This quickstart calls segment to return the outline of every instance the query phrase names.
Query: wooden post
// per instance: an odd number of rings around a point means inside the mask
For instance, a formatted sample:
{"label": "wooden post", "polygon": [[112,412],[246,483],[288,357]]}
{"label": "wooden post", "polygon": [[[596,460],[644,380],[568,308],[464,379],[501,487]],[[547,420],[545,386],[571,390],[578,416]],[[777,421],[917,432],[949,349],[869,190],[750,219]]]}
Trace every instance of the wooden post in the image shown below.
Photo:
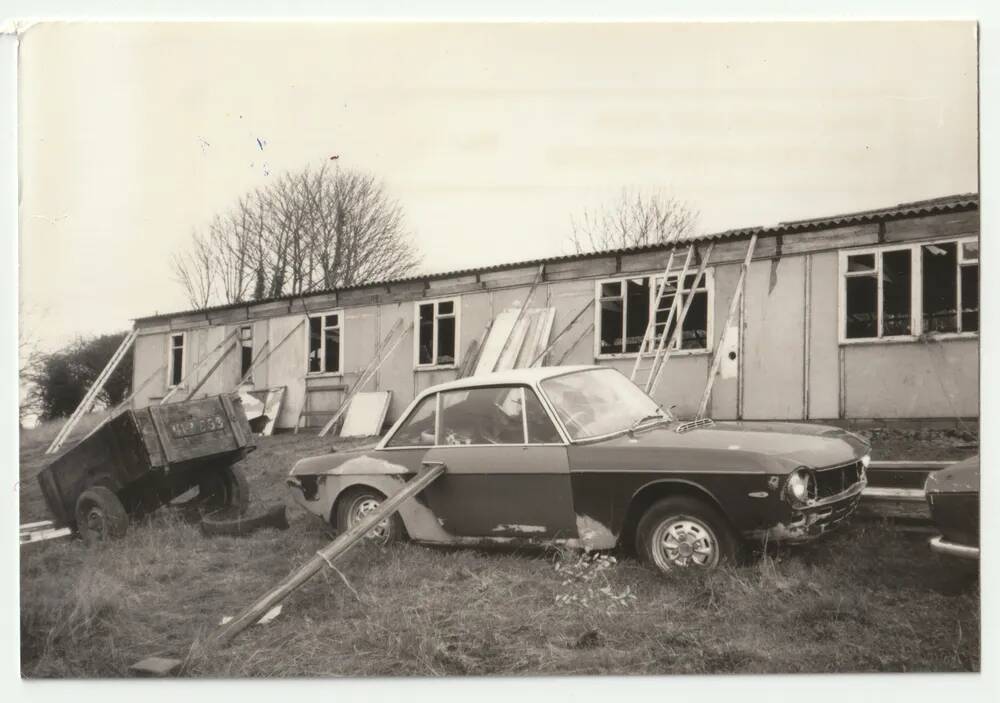
{"label": "wooden post", "polygon": [[529,368],[534,366],[544,359],[544,358],[555,346],[559,340],[595,302],[592,297],[585,305],[571,320],[551,341],[548,346],[539,353],[533,361],[529,364]]}
{"label": "wooden post", "polygon": [[[683,333],[683,324],[689,309],[694,299],[694,291],[700,284],[714,248],[714,241],[709,246],[696,274],[693,285],[686,297],[681,312],[674,327],[674,331],[669,342],[666,346],[666,350],[658,366],[654,366],[647,391],[648,395],[652,396],[655,392],[662,375],[663,369],[671,357],[675,345]],[[682,295],[683,283],[678,289],[678,295]],[[666,334],[666,328],[663,333]]]}
{"label": "wooden post", "polygon": [[302,585],[326,565],[331,566],[333,561],[358,543],[381,522],[395,513],[404,502],[414,496],[442,475],[446,469],[445,464],[440,462],[426,462],[418,474],[365,519],[352,527],[317,552],[315,556],[299,568],[291,572],[281,583],[261,597],[226,625],[216,638],[220,644],[228,644],[241,632],[260,619],[263,615]]}
{"label": "wooden post", "polygon": [[[758,236],[755,232],[751,237],[745,259],[742,265],[741,270],[723,329],[728,329],[739,307],[748,271],[756,245]],[[723,352],[723,346],[720,342],[715,349],[707,381],[697,414],[698,419],[704,417],[711,394],[715,378],[718,372]]]}
{"label": "wooden post", "polygon": [[133,329],[123,340],[95,381],[88,390],[83,399],[71,415],[67,422],[62,426],[45,453],[52,454],[60,448],[73,429],[85,413],[89,410],[97,396],[103,389],[108,379],[133,343],[137,335],[137,331]]}
{"label": "wooden post", "polygon": [[[534,280],[511,328],[497,357],[497,363],[502,358],[509,344],[525,314],[529,303],[538,285],[541,281],[544,275],[544,264],[541,264]],[[513,365],[516,365],[516,358],[519,354],[515,353],[514,358]],[[490,369],[492,372],[497,367],[494,363],[494,368]]]}
{"label": "wooden post", "polygon": [[[398,335],[384,355],[376,357],[376,362],[374,366],[369,365],[369,370],[363,374],[349,392],[334,415],[324,426],[319,433],[319,436],[325,436],[346,411],[350,402],[353,398],[375,374],[384,362],[392,353],[409,331],[413,328],[414,324],[412,323]],[[390,334],[396,329],[395,325]]]}
{"label": "wooden post", "polygon": [[232,338],[238,333],[238,327],[223,338],[223,340],[210,350],[188,373],[181,381],[178,385],[168,391],[164,397],[159,402],[160,405],[164,404],[176,393],[180,390],[184,382],[198,370],[209,359]]}

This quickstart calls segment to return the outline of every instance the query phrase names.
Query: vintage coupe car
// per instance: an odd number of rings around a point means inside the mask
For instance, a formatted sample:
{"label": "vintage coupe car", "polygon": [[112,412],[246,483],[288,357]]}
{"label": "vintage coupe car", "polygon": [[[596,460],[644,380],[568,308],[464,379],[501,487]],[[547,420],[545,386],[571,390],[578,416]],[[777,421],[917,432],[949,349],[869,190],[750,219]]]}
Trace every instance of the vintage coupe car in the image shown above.
{"label": "vintage coupe car", "polygon": [[747,541],[807,541],[833,529],[851,515],[865,486],[869,447],[861,438],[837,428],[806,424],[678,421],[615,369],[595,366],[518,369],[441,384],[421,392],[374,449],[333,453],[299,460],[287,480],[297,502],[342,531],[356,524],[420,470],[423,462],[444,462],[447,472],[372,532],[375,539],[389,541],[406,536],[418,542],[445,544],[520,543],[555,543],[600,550],[631,542],[645,561],[661,570],[690,565],[711,567],[734,557]]}
{"label": "vintage coupe car", "polygon": [[977,456],[929,474],[924,489],[932,518],[942,533],[930,539],[930,546],[933,551],[951,556],[975,559],[980,557],[979,534],[979,457]]}

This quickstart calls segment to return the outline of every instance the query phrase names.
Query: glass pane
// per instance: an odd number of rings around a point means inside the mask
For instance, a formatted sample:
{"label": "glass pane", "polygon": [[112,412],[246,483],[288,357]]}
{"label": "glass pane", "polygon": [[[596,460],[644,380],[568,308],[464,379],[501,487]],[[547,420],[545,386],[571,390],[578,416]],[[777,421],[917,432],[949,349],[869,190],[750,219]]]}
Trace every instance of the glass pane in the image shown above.
{"label": "glass pane", "polygon": [[649,311],[650,291],[648,278],[632,279],[626,282],[627,288],[626,342],[624,351],[630,353],[639,351],[649,320]]}
{"label": "glass pane", "polygon": [[453,314],[454,310],[454,305],[453,301],[443,301],[438,303],[438,315],[448,315]]}
{"label": "glass pane", "polygon": [[[697,277],[697,272],[692,274],[688,274],[685,278],[684,290],[687,291],[695,287],[695,281]],[[703,274],[698,282],[697,289],[705,289],[706,285],[707,275]]]}
{"label": "glass pane", "polygon": [[681,349],[707,349],[707,292],[695,292],[687,314],[684,320],[682,330]]}
{"label": "glass pane", "polygon": [[435,444],[436,402],[436,395],[431,395],[424,399],[404,422],[386,445],[395,447],[404,446],[425,446]]}
{"label": "glass pane", "polygon": [[325,327],[339,327],[339,314],[331,314],[325,316]]}
{"label": "glass pane", "polygon": [[967,262],[978,261],[979,257],[979,245],[978,241],[971,241],[961,243],[962,251],[962,261]]}
{"label": "glass pane", "polygon": [[448,445],[487,444],[522,444],[524,440],[524,429],[522,416],[520,388],[483,388],[442,393],[442,444]]}
{"label": "glass pane", "polygon": [[437,364],[453,364],[455,361],[455,332],[456,322],[454,317],[438,318],[437,359]]}
{"label": "glass pane", "polygon": [[601,298],[617,297],[621,297],[621,282],[601,283]]}
{"label": "glass pane", "polygon": [[613,369],[603,368],[580,371],[550,378],[542,381],[541,387],[572,439],[583,439],[625,430],[638,421],[648,418],[652,421],[657,417],[667,418],[657,404],[621,373]]}
{"label": "glass pane", "polygon": [[239,335],[240,341],[244,343],[252,341],[252,336],[253,330],[252,326],[242,326],[239,331]]}
{"label": "glass pane", "polygon": [[953,243],[924,245],[921,249],[923,276],[923,333],[938,332],[944,333],[957,331],[957,245]]}
{"label": "glass pane", "polygon": [[848,256],[848,272],[860,272],[875,273],[875,253],[871,254],[864,254]]}
{"label": "glass pane", "polygon": [[245,376],[252,366],[252,361],[253,351],[252,346],[246,346],[244,345],[241,350],[241,368],[240,377]]}
{"label": "glass pane", "polygon": [[846,277],[846,328],[845,332],[847,338],[872,338],[877,337],[877,281],[876,277]]}
{"label": "glass pane", "polygon": [[623,349],[622,344],[622,328],[623,320],[621,300],[610,300],[600,302],[600,329],[601,333],[600,348],[600,353],[605,354],[621,353]]}
{"label": "glass pane", "polygon": [[911,255],[910,250],[885,252],[882,256],[883,282],[883,336],[911,335]]}
{"label": "glass pane", "polygon": [[419,317],[418,364],[429,364],[433,363],[433,304],[424,304],[419,306]]}
{"label": "glass pane", "polygon": [[177,346],[175,345],[171,352],[172,353],[171,376],[171,385],[177,385],[181,383],[183,371],[183,346]]}
{"label": "glass pane", "polygon": [[525,389],[528,436],[529,443],[561,443],[562,441],[551,419],[532,389]]}
{"label": "glass pane", "polygon": [[969,332],[978,331],[979,309],[978,273],[979,265],[967,265],[961,267],[962,321],[962,332]]}
{"label": "glass pane", "polygon": [[321,371],[321,364],[320,353],[322,337],[321,329],[322,323],[321,318],[318,317],[309,319],[309,345],[308,368],[309,372],[317,372]]}
{"label": "glass pane", "polygon": [[326,328],[325,333],[324,372],[339,372],[340,348],[340,330],[337,328]]}

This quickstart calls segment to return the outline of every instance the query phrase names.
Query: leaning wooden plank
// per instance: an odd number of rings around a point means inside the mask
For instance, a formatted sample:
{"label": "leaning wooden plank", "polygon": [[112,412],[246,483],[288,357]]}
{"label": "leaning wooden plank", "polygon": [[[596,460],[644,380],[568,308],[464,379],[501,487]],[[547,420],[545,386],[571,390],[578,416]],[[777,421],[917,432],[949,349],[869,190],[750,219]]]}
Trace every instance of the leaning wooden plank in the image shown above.
{"label": "leaning wooden plank", "polygon": [[83,399],[71,415],[67,422],[62,426],[45,453],[51,454],[57,451],[82,417],[89,410],[97,396],[103,389],[107,381],[134,342],[137,332],[133,329],[122,341],[95,381],[88,390]]}
{"label": "leaning wooden plank", "polygon": [[541,264],[533,282],[519,310],[510,332],[505,340],[500,352],[495,370],[503,368],[500,364],[505,358],[505,354],[512,355],[511,366],[506,368],[513,368],[520,350],[520,346],[524,339],[524,331],[518,331],[532,297],[544,276],[545,265]]}
{"label": "leaning wooden plank", "polygon": [[[755,232],[751,237],[733,296],[730,302],[730,306],[725,323],[722,328],[724,330],[729,329],[738,310],[749,268],[756,244],[758,236]],[[721,363],[723,351],[723,344],[718,344],[714,353],[707,381],[696,418],[704,417],[711,396],[713,385]],[[739,343],[743,345],[743,339]]]}
{"label": "leaning wooden plank", "polygon": [[352,400],[349,407],[344,416],[343,425],[339,434],[340,437],[366,437],[380,435],[391,398],[391,391],[358,392]]}
{"label": "leaning wooden plank", "polygon": [[484,343],[481,347],[476,366],[471,376],[476,376],[491,373],[495,370],[498,361],[508,338],[513,329],[518,314],[516,310],[504,310],[495,316]]}
{"label": "leaning wooden plank", "polygon": [[389,357],[414,326],[412,321],[396,338],[386,352],[380,357],[375,365],[369,370],[367,374],[362,376],[345,398],[336,412],[320,431],[318,436],[325,436],[336,423],[347,409],[353,396],[364,387]]}
{"label": "leaning wooden plank", "polygon": [[202,377],[186,397],[185,400],[191,400],[204,385],[223,362],[230,352],[237,347],[238,340],[234,339],[232,343],[228,347],[224,349],[215,362]]}
{"label": "leaning wooden plank", "polygon": [[59,528],[50,527],[44,529],[22,530],[20,533],[20,544],[28,544],[66,537],[72,535],[72,531],[69,527]]}
{"label": "leaning wooden plank", "polygon": [[533,367],[539,364],[552,350],[558,342],[572,327],[583,314],[594,305],[594,300],[592,297],[583,307],[557,335],[550,342],[546,348],[539,353],[528,367]]}
{"label": "leaning wooden plank", "polygon": [[195,372],[214,356],[216,352],[220,349],[238,334],[238,328],[233,330],[228,334],[214,347],[197,362],[182,379],[180,383],[169,390],[159,402],[160,406],[166,404],[169,399],[180,390],[186,381],[195,374]]}
{"label": "leaning wooden plank", "polygon": [[287,340],[291,338],[308,319],[308,316],[303,316],[301,320],[287,332],[285,336],[281,338],[277,344],[272,346],[269,343],[270,340],[266,340],[262,346],[257,358],[252,361],[250,367],[241,379],[237,385],[241,385],[247,382],[252,375],[255,368],[261,363],[266,360],[282,346]]}
{"label": "leaning wooden plank", "polygon": [[574,341],[563,353],[554,365],[559,366],[580,342],[593,330],[595,325],[592,321]]}
{"label": "leaning wooden plank", "polygon": [[80,441],[85,440],[95,433],[107,423],[116,417],[126,406],[130,404],[134,397],[139,393],[155,378],[164,370],[164,365],[162,365],[154,371],[134,390],[124,399],[96,426],[86,435]]}
{"label": "leaning wooden plank", "polygon": [[354,546],[382,521],[394,514],[405,501],[413,497],[442,475],[446,471],[445,463],[428,461],[417,475],[367,517],[318,551],[314,557],[301,567],[293,571],[273,589],[265,594],[226,625],[216,638],[223,645],[229,643],[241,632],[260,618],[318,572],[326,565],[331,567],[334,560]]}

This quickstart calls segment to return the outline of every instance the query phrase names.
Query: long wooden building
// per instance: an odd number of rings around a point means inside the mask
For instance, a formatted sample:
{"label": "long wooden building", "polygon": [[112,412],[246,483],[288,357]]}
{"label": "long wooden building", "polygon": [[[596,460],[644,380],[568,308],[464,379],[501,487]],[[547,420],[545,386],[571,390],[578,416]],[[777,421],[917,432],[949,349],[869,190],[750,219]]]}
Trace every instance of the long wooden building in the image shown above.
{"label": "long wooden building", "polygon": [[[716,347],[722,345],[721,363],[707,414],[718,419],[835,421],[944,420],[979,417],[979,228],[978,195],[970,194],[904,204],[874,210],[711,234],[678,244],[668,289],[677,285],[685,248],[691,243],[695,251],[685,285],[693,285],[696,267],[713,247],[655,398],[686,417],[697,411]],[[393,325],[407,333],[365,388],[393,391],[388,420],[394,420],[416,393],[433,384],[453,379],[496,315],[522,304],[544,265],[528,307],[553,307],[552,337],[578,316],[545,358],[547,363],[612,365],[629,375],[639,351],[671,246],[650,246],[505,264],[380,282],[358,287],[146,317],[135,320],[134,388],[148,381],[133,400],[138,407],[157,401],[175,387],[208,395],[234,389],[266,342],[273,352],[254,369],[249,383],[256,388],[286,387],[277,428],[319,424],[336,410]],[[745,291],[729,329],[723,329],[750,240],[757,235]],[[218,365],[206,359],[230,334],[237,342]]]}

